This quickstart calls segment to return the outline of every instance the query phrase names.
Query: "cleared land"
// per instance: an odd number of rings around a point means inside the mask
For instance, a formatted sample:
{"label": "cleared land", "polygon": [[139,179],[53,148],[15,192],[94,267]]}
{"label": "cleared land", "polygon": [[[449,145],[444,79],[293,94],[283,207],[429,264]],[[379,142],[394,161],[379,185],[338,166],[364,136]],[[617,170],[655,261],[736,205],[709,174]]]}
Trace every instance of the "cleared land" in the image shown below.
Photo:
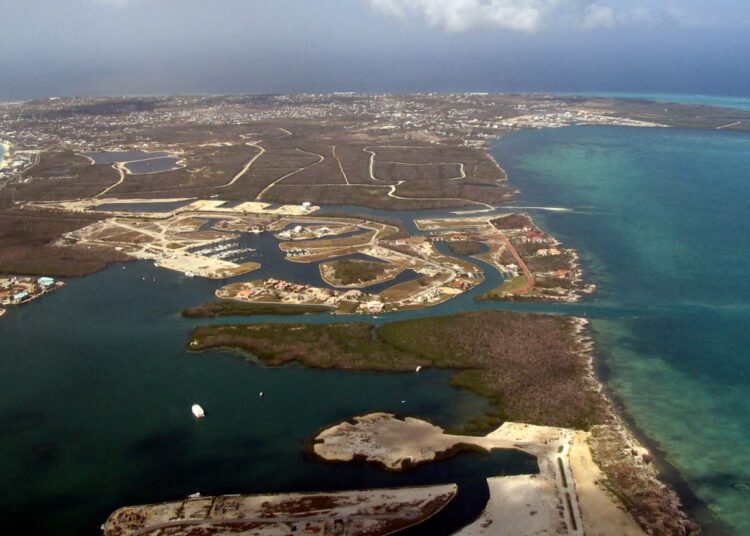
{"label": "cleared land", "polygon": [[293,493],[273,495],[231,495],[193,498],[167,503],[127,507],[115,511],[104,524],[103,536],[139,536],[149,534],[167,534],[175,536],[235,534],[250,536],[286,536],[290,534],[321,534],[359,536],[384,536],[421,523],[438,512],[456,496],[457,488],[454,484],[439,486],[351,491],[328,493]]}
{"label": "cleared land", "polygon": [[[82,98],[5,103],[0,111],[0,130],[13,149],[8,167],[0,171],[0,209],[12,208],[15,203],[88,199],[107,196],[134,199],[175,197],[214,198],[244,201],[260,198],[268,202],[360,205],[373,208],[400,209],[468,207],[481,210],[510,201],[514,191],[506,182],[506,173],[487,151],[487,140],[519,128],[588,124],[665,125],[677,127],[747,131],[750,127],[750,113],[739,110],[648,102],[578,97],[555,97],[538,95],[473,95],[467,94],[349,95],[261,95],[257,96]],[[105,158],[100,165],[80,154],[104,151],[122,155],[129,151],[170,154],[179,158],[183,168],[143,175],[130,175],[120,161]],[[96,262],[82,256],[66,258],[64,273],[88,273]],[[49,252],[30,235],[26,258],[42,259]],[[554,287],[555,280],[539,280],[538,289]]]}

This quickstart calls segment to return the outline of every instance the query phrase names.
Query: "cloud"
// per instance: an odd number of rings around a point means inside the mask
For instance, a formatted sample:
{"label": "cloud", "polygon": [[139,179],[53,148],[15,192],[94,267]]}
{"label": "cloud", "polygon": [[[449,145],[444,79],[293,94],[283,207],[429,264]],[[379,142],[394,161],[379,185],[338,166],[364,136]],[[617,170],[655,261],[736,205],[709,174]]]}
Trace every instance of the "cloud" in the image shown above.
{"label": "cloud", "polygon": [[584,9],[581,20],[582,27],[586,28],[609,27],[613,27],[617,22],[617,17],[613,8],[596,4],[590,4]]}
{"label": "cloud", "polygon": [[573,26],[589,29],[614,26],[621,20],[613,8],[592,0],[368,0],[372,8],[387,15],[400,18],[423,18],[429,25],[451,32],[458,32],[482,28],[507,29],[522,32],[532,33],[553,26]]}

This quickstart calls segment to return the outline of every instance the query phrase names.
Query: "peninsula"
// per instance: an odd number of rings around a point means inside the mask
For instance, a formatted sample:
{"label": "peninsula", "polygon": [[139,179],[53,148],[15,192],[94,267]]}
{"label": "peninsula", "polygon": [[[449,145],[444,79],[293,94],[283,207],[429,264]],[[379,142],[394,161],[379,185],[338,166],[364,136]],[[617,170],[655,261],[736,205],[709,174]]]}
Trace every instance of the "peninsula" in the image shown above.
{"label": "peninsula", "polygon": [[[359,417],[321,432],[312,441],[313,453],[329,461],[370,461],[391,470],[403,470],[413,466],[457,455],[468,449],[521,448],[540,456],[552,460],[543,478],[555,482],[556,454],[576,443],[572,457],[589,468],[587,474],[602,474],[595,482],[582,475],[580,484],[571,476],[570,488],[591,492],[574,507],[575,495],[570,493],[569,513],[584,505],[599,513],[597,504],[606,504],[605,510],[614,514],[625,507],[645,531],[652,534],[682,534],[695,528],[680,511],[678,497],[658,480],[651,456],[626,430],[595,378],[592,367],[592,343],[584,332],[586,320],[563,317],[492,311],[387,323],[376,328],[367,324],[261,324],[200,326],[193,331],[188,347],[193,351],[215,348],[242,349],[249,358],[273,366],[296,362],[309,367],[369,370],[411,373],[430,367],[456,369],[450,383],[485,397],[493,404],[492,412],[470,418],[458,435],[445,435],[440,428],[411,417],[401,419],[385,412]],[[561,520],[554,515],[544,529],[554,531],[562,520],[568,534],[578,534],[582,525],[568,515]],[[540,481],[523,479],[507,489],[527,488],[532,496]],[[549,450],[549,438],[540,440],[535,434],[543,429],[564,442]],[[494,504],[505,504],[507,490],[494,497]],[[567,501],[566,494],[557,489],[556,500]],[[488,439],[466,434],[489,433]],[[553,501],[549,511],[557,511]]]}

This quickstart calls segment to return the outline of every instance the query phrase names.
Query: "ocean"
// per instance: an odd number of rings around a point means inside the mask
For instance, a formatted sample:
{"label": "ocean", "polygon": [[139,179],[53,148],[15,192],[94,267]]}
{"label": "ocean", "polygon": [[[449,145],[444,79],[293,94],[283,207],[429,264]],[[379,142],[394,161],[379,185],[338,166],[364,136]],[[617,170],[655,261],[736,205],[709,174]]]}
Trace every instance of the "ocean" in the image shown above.
{"label": "ocean", "polygon": [[600,358],[609,387],[639,430],[648,437],[704,506],[692,512],[706,524],[717,518],[739,534],[750,534],[750,397],[750,280],[746,276],[750,253],[750,176],[750,135],[725,132],[603,127],[573,127],[512,133],[496,143],[493,152],[521,192],[518,204],[560,206],[576,209],[572,214],[538,213],[543,227],[581,252],[586,274],[600,289],[581,311],[592,319]]}

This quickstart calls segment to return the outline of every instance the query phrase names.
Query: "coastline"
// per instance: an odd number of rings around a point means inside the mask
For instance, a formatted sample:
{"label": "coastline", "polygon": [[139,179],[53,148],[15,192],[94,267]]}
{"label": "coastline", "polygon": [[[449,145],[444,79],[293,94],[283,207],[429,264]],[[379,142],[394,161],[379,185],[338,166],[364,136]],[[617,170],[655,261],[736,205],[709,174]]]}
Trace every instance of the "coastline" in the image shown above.
{"label": "coastline", "polygon": [[[597,374],[597,370],[606,370],[606,359],[597,359],[598,349],[589,319],[573,316],[569,318],[573,326],[576,340],[580,346],[579,355],[585,359],[587,371],[584,380],[588,386],[597,392],[601,398],[608,423],[603,425],[592,427],[586,440],[590,446],[593,460],[610,481],[615,477],[613,467],[608,466],[601,444],[596,445],[592,441],[596,428],[601,433],[606,428],[610,428],[608,440],[638,453],[638,458],[644,463],[636,464],[634,457],[621,459],[632,469],[640,473],[645,479],[643,483],[654,492],[665,495],[670,509],[675,517],[688,532],[702,531],[700,527],[694,522],[686,511],[685,503],[702,504],[672,465],[667,460],[665,455],[646,434],[639,430],[633,417],[626,410],[604,378]],[[488,157],[504,172],[506,182],[510,184],[512,180],[509,173],[501,167],[487,143],[483,147]],[[575,250],[575,265],[580,268],[580,254]],[[635,514],[628,508],[633,518],[639,525],[643,526]],[[585,279],[581,268],[579,276],[581,280]],[[520,189],[512,188],[515,194],[520,193]],[[494,138],[498,140],[504,136],[500,135]],[[666,476],[667,471],[674,477]]]}
{"label": "coastline", "polygon": [[[604,381],[596,374],[596,344],[591,332],[592,328],[588,319],[577,317],[570,317],[580,348],[578,354],[585,358],[588,370],[584,379],[590,387],[597,390],[603,402],[607,423],[591,427],[587,441],[590,446],[593,460],[610,482],[614,482],[620,485],[617,489],[610,488],[611,492],[618,496],[625,505],[635,521],[645,529],[643,521],[632,509],[634,505],[628,491],[623,485],[630,485],[634,495],[641,495],[648,491],[656,498],[667,499],[660,505],[689,533],[700,533],[701,527],[692,520],[686,512],[682,495],[676,490],[674,484],[664,476],[660,465],[665,461],[659,452],[658,461],[651,448],[644,445],[651,442],[639,440],[643,435],[630,428],[627,423],[632,424],[632,418],[610,396],[611,392]],[[629,470],[642,478],[637,483],[624,477]]]}
{"label": "coastline", "polygon": [[[696,512],[700,511],[703,518],[708,517],[710,525],[701,524],[700,534],[717,535],[731,534],[731,529],[709,509],[707,504],[698,496],[677,468],[669,460],[666,452],[656,440],[640,428],[634,417],[626,409],[623,401],[604,378],[609,374],[609,367],[605,358],[599,357],[601,349],[594,345],[592,349],[593,356],[593,375],[601,387],[603,395],[607,400],[611,407],[612,414],[624,434],[632,443],[649,452],[653,457],[652,464],[654,476],[677,496],[680,510],[686,514],[689,520],[693,520]],[[589,326],[586,330],[595,331],[595,327]]]}
{"label": "coastline", "polygon": [[[614,360],[613,349],[604,337],[597,329],[597,318],[593,317],[594,323],[586,329],[594,344],[591,349],[593,362],[592,372],[597,382],[601,385],[602,393],[608,402],[612,416],[620,433],[622,444],[633,444],[636,448],[647,450],[651,457],[648,469],[656,483],[661,483],[668,490],[669,500],[687,516],[691,524],[697,520],[701,523],[701,534],[719,535],[732,533],[733,528],[723,518],[723,514],[714,510],[711,502],[707,502],[703,490],[687,479],[690,473],[679,468],[680,460],[673,457],[676,451],[670,451],[668,443],[660,443],[659,434],[646,432],[646,421],[639,422],[643,417],[637,418],[636,414],[629,412],[624,399],[615,389],[614,383],[610,385],[611,373],[610,359]],[[689,132],[695,130],[706,130],[697,128],[670,127],[669,130]],[[514,168],[513,178],[517,178],[518,170]],[[567,242],[572,238],[569,228]],[[503,152],[497,152],[498,158],[502,158]],[[702,456],[696,455],[697,462]],[[537,200],[541,205],[545,202]],[[549,221],[545,226],[549,228]],[[557,232],[558,228],[551,231]]]}
{"label": "coastline", "polygon": [[[478,380],[474,372],[465,372],[451,380],[454,387],[464,387],[484,397],[502,399],[504,403],[496,408],[499,413],[490,413],[468,422],[461,430],[459,443],[476,442],[476,431],[496,430],[501,423],[518,422],[538,427],[556,427],[571,434],[580,431],[581,440],[592,453],[590,457],[604,476],[593,479],[596,486],[617,499],[646,533],[660,535],[690,534],[700,529],[682,510],[683,503],[675,490],[663,478],[651,452],[633,434],[609,398],[594,368],[594,345],[587,318],[553,315],[524,315],[520,313],[496,313],[491,319],[484,311],[479,325],[477,313],[466,313],[431,319],[407,320],[379,326],[376,338],[361,324],[336,324],[328,328],[306,324],[253,324],[243,327],[223,324],[196,328],[188,344],[188,350],[240,348],[255,358],[251,361],[279,367],[295,362],[307,367],[409,373],[425,367],[484,370]],[[566,383],[529,349],[520,362],[504,352],[521,333],[510,332],[514,323],[518,329],[535,325],[548,333],[557,328],[565,331],[565,351],[550,359],[559,363],[577,363],[574,375]],[[504,332],[506,341],[476,362],[443,362],[441,355],[475,354],[476,328],[496,343]],[[424,443],[415,452],[435,451],[425,461],[452,456],[465,449],[465,445],[433,443],[428,437],[417,434]],[[501,370],[511,367],[521,367],[517,372],[523,383],[522,391],[504,385],[506,380],[485,367],[491,362]],[[383,463],[389,470],[398,469],[405,458],[410,466],[418,461],[398,450],[397,463]],[[525,406],[529,399],[539,400],[544,395],[546,409],[540,413]],[[392,441],[400,436],[398,430],[386,430],[381,441]],[[325,349],[311,350],[322,336],[330,342]],[[334,439],[334,449],[349,449],[348,442]],[[434,347],[434,333],[444,333],[445,342]],[[387,366],[377,357],[382,354],[391,356],[393,361]],[[352,443],[352,449],[359,445],[374,445],[369,440]],[[373,355],[374,362],[363,360],[361,355]],[[394,448],[402,449],[406,443],[397,440]],[[294,348],[288,344],[293,334],[295,338]],[[548,385],[550,376],[555,378],[554,386]],[[584,413],[569,414],[575,408]],[[411,416],[405,416],[407,423],[414,421]],[[300,345],[307,350],[294,352]]]}

